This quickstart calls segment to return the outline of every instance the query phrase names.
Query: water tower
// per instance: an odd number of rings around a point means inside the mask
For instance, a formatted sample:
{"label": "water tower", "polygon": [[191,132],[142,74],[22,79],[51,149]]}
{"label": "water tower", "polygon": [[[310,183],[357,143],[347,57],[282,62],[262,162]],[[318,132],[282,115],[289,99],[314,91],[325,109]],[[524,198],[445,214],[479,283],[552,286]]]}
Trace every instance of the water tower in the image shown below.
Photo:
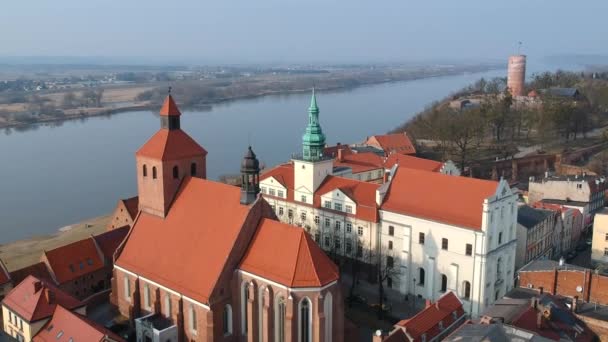
{"label": "water tower", "polygon": [[507,86],[513,97],[518,96],[523,96],[525,89],[525,79],[526,59],[526,55],[513,55],[509,57],[508,64],[508,71]]}

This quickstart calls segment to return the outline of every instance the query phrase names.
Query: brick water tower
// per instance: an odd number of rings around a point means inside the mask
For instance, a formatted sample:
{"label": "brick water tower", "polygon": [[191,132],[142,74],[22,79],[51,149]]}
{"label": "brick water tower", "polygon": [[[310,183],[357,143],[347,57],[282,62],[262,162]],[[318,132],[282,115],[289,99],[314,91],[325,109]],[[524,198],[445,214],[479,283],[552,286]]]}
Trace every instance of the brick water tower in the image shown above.
{"label": "brick water tower", "polygon": [[525,95],[525,79],[526,59],[526,55],[514,55],[509,57],[508,64],[508,71],[507,86],[513,97],[517,96],[521,96]]}

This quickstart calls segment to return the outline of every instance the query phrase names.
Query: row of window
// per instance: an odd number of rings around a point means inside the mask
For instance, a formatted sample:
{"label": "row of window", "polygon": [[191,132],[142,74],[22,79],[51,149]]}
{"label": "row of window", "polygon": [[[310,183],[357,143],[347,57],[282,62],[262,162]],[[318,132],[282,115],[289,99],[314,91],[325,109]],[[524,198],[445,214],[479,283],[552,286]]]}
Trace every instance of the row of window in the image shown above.
{"label": "row of window", "polygon": [[[465,255],[470,256],[472,255],[472,244],[465,244]],[[449,242],[447,238],[442,238],[442,242],[441,246],[442,250],[448,250]],[[421,232],[419,234],[418,243],[424,245],[425,243],[425,233]],[[502,236],[502,232],[499,235],[499,240],[501,240]]]}
{"label": "row of window", "polygon": [[[196,176],[197,174],[197,164],[193,162],[190,167],[190,175],[192,176]],[[172,175],[174,179],[178,179],[179,177],[179,169],[177,165],[173,167],[172,171]],[[142,167],[142,173],[143,177],[147,177],[148,175],[147,165],[144,164]],[[156,166],[152,166],[152,177],[153,179],[157,179],[157,170]]]}
{"label": "row of window", "polygon": [[[471,283],[468,281],[463,281],[462,286],[462,292],[461,296],[469,301],[471,294]],[[418,270],[418,286],[424,286],[425,284],[426,273],[424,268],[420,267]],[[447,290],[448,278],[446,274],[441,274],[441,278],[440,289],[441,292],[446,292]]]}
{"label": "row of window", "polygon": [[343,211],[347,213],[352,213],[353,209],[351,205],[344,205],[344,211],[342,203],[337,202],[333,202],[333,208],[332,205],[332,201],[326,200],[324,202],[324,208],[328,209],[332,209],[338,211]]}
{"label": "row of window", "polygon": [[[286,197],[284,195],[284,191],[282,190],[276,190],[273,188],[268,188],[262,185],[261,190],[263,194],[267,194],[271,196],[277,196],[282,198]],[[304,201],[305,203],[305,200]]]}
{"label": "row of window", "polygon": [[9,310],[7,310],[9,314],[9,322],[14,325],[14,326],[19,328],[20,331],[23,331],[23,320],[11,311]]}
{"label": "row of window", "polygon": [[[273,211],[277,212],[278,216],[283,216],[285,213],[283,207],[278,207],[278,213],[275,205],[271,205]],[[342,226],[342,221],[337,221],[337,219],[334,223],[334,228],[336,231],[340,231]],[[351,222],[346,222],[345,225],[347,233],[351,233],[353,226]],[[357,235],[362,236],[364,232],[363,226],[357,226]],[[331,227],[331,218],[325,218],[324,223],[325,227]],[[300,218],[303,222],[307,219],[307,213],[304,211],[300,213]],[[287,216],[291,219],[294,215],[293,209],[288,209]],[[314,220],[315,224],[319,225],[320,221],[320,217],[315,215]]]}

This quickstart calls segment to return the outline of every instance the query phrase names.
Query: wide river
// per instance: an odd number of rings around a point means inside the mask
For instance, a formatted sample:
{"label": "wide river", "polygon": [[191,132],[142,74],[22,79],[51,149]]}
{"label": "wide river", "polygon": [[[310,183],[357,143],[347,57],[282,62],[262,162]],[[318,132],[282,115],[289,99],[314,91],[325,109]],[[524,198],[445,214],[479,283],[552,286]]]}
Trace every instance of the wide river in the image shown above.
{"label": "wide river", "polygon": [[[0,244],[38,234],[52,233],[65,226],[85,219],[110,213],[119,199],[136,195],[135,162],[134,153],[160,127],[157,111],[136,111],[109,116],[66,121],[61,123],[36,125],[24,130],[0,130]],[[182,110],[182,128],[207,149],[207,173],[209,178],[216,179],[220,174],[237,173],[248,144],[252,145],[261,162],[268,166],[289,160],[292,154],[300,151],[301,137],[306,123],[310,94],[294,94],[262,97],[214,105],[210,111],[194,111]],[[361,142],[369,135],[384,133],[402,123],[429,104],[483,77],[489,78],[505,75],[504,69],[482,73],[467,74],[361,87],[352,90],[317,94],[321,123],[329,144]]]}

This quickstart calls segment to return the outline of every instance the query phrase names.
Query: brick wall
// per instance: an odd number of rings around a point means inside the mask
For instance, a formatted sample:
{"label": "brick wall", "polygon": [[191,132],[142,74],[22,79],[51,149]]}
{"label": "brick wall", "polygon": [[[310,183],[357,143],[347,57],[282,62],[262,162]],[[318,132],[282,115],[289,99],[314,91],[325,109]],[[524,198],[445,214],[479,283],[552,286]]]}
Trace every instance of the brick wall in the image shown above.
{"label": "brick wall", "polygon": [[[534,271],[536,272],[526,271],[519,271],[519,286],[523,288],[530,288],[539,291],[542,286],[544,292],[572,298],[578,296],[582,301],[608,305],[608,276],[599,274],[595,274],[593,270],[588,269],[586,270],[568,270]],[[578,286],[582,292],[576,291]]]}

